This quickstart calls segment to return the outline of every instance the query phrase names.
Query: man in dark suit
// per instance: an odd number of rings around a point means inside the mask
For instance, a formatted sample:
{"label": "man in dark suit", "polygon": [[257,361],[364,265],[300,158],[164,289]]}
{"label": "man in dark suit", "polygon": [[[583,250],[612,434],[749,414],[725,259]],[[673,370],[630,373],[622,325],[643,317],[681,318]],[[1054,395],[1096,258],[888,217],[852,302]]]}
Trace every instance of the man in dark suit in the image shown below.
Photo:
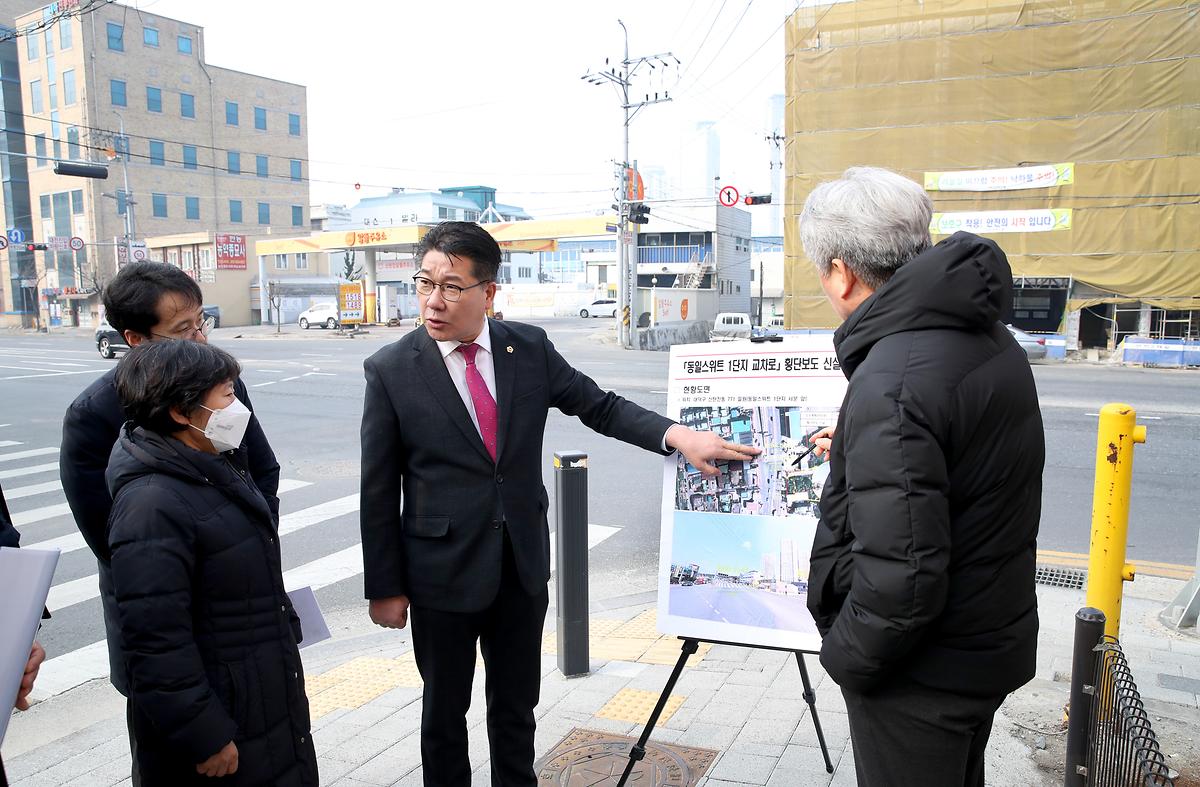
{"label": "man in dark suit", "polygon": [[426,786],[451,787],[470,784],[466,721],[478,641],[486,669],[487,720],[493,785],[534,786],[534,718],[541,678],[540,642],[548,602],[549,538],[546,516],[548,501],[542,481],[542,440],[549,407],[577,417],[595,431],[665,455],[675,448],[700,470],[715,474],[714,459],[746,459],[758,450],[724,442],[712,433],[697,433],[602,389],[560,357],[542,329],[523,324],[487,320],[502,252],[493,238],[475,223],[448,221],[430,230],[417,249],[417,282],[423,326],[373,355],[364,364],[367,384],[362,429],[361,523],[367,596],[372,620],[383,627],[404,628],[412,605],[414,654],[423,679],[422,758]]}
{"label": "man in dark suit", "polygon": [[[116,366],[88,386],[69,407],[64,417],[60,459],[60,476],[64,493],[80,532],[98,560],[100,593],[109,649],[110,681],[122,695],[129,696],[126,674],[121,661],[117,612],[109,561],[106,524],[113,504],[104,478],[111,452],[126,418],[115,387]],[[131,347],[147,341],[183,340],[205,342],[213,322],[202,313],[203,294],[197,283],[178,267],[158,262],[137,262],[126,265],[105,287],[103,298],[108,322],[122,335]],[[277,488],[280,468],[256,416],[252,418],[245,437],[250,475],[277,518],[278,510]],[[245,385],[239,379],[235,381],[235,395],[247,408],[252,409]],[[135,750],[133,777],[135,787],[140,783]]]}

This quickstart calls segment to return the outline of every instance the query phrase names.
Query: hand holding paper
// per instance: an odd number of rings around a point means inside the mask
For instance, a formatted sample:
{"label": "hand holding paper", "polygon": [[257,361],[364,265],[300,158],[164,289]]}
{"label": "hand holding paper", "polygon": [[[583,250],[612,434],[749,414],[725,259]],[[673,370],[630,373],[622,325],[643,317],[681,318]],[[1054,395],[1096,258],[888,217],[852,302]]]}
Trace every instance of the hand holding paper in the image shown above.
{"label": "hand holding paper", "polygon": [[22,711],[27,710],[30,706],[27,698],[32,689],[41,665],[46,655],[44,648],[38,642],[34,640],[31,650],[19,687],[15,703],[15,709]]}

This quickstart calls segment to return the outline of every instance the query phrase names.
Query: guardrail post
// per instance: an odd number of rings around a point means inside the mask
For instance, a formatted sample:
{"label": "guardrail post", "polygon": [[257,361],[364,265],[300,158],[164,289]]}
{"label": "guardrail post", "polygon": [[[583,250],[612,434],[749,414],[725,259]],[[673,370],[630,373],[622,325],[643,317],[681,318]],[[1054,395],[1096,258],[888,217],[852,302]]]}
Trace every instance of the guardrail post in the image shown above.
{"label": "guardrail post", "polygon": [[1105,618],[1103,611],[1090,607],[1084,607],[1076,612],[1071,680],[1064,783],[1064,787],[1085,787],[1089,782],[1086,769],[1088,758],[1089,734],[1096,680],[1096,647],[1104,634]]}
{"label": "guardrail post", "polygon": [[588,520],[587,453],[575,451],[562,451],[554,454],[556,502],[556,588],[558,669],[566,677],[585,675],[590,671],[589,639],[588,556]]}
{"label": "guardrail post", "polygon": [[1136,410],[1127,404],[1110,403],[1101,408],[1099,420],[1086,605],[1103,611],[1106,617],[1105,634],[1115,637],[1119,634],[1123,582],[1134,580],[1135,568],[1126,562],[1126,552],[1134,444],[1146,442],[1146,428],[1136,424]]}

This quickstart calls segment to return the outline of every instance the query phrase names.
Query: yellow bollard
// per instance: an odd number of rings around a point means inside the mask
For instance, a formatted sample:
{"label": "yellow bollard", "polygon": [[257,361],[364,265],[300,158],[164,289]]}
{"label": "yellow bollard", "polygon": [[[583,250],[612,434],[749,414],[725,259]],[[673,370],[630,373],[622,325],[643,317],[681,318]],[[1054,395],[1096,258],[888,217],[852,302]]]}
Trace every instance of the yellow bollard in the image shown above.
{"label": "yellow bollard", "polygon": [[1126,554],[1134,444],[1146,442],[1146,426],[1136,425],[1136,411],[1127,404],[1109,403],[1100,410],[1086,600],[1086,605],[1102,610],[1106,615],[1105,634],[1116,637],[1119,633],[1123,583],[1134,579],[1135,567],[1126,562]]}

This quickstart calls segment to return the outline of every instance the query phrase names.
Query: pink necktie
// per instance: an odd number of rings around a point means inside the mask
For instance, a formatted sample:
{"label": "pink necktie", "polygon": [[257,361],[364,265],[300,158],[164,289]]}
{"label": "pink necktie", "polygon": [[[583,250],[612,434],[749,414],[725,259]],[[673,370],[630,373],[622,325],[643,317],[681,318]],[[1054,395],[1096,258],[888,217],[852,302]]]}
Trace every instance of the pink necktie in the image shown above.
{"label": "pink necktie", "polygon": [[497,451],[497,415],[496,404],[483,378],[476,365],[476,355],[480,347],[474,343],[470,344],[461,344],[457,349],[463,356],[466,362],[466,382],[471,396],[484,445],[495,462]]}

